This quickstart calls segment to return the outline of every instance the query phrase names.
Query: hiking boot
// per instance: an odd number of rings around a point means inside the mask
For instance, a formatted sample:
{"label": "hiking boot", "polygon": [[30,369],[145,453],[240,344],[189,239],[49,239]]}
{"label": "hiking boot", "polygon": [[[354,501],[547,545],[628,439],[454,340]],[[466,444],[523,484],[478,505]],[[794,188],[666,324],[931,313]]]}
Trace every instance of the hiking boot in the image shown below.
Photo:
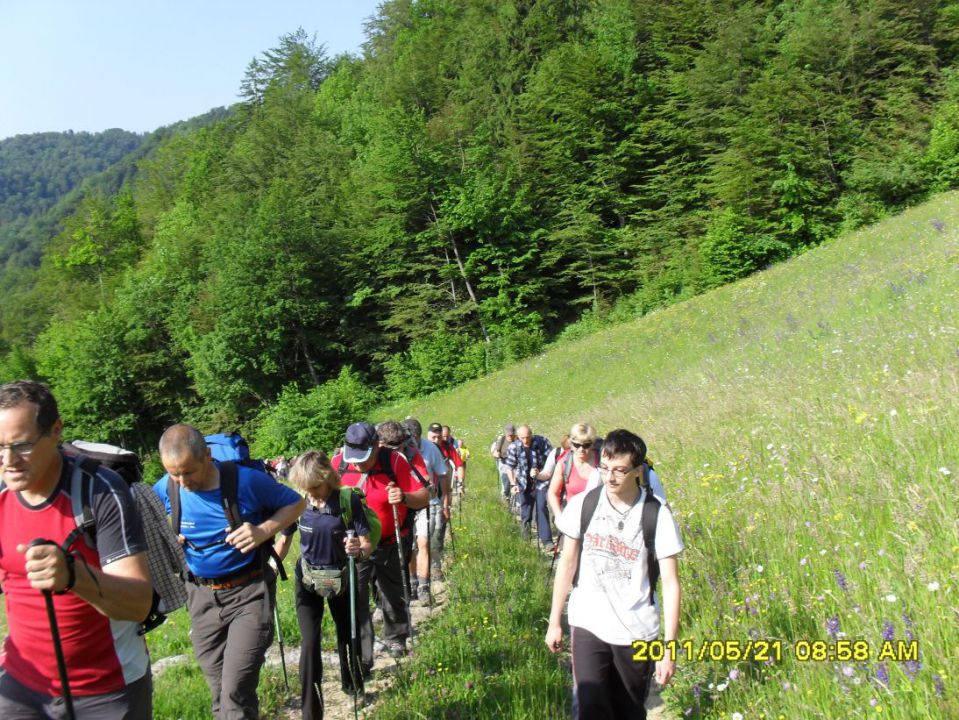
{"label": "hiking boot", "polygon": [[395,659],[398,659],[405,656],[407,653],[406,645],[404,641],[394,640],[390,640],[387,646],[388,653]]}
{"label": "hiking boot", "polygon": [[431,580],[436,581],[444,582],[446,578],[442,570],[439,566],[434,566],[431,570]]}
{"label": "hiking boot", "polygon": [[419,586],[417,598],[420,604],[427,605],[431,604],[431,597],[430,586],[427,584],[423,584]]}

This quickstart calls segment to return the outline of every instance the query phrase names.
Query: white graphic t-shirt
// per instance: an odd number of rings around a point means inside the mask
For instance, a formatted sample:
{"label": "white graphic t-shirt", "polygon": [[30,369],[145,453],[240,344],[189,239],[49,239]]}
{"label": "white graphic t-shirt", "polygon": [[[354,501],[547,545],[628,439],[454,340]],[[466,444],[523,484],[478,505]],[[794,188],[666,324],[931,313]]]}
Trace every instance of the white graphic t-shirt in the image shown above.
{"label": "white graphic t-shirt", "polygon": [[[623,515],[610,505],[605,488],[600,490],[600,497],[584,538],[579,537],[583,503],[588,493],[584,491],[573,497],[557,521],[557,526],[563,534],[583,542],[578,584],[572,591],[568,610],[569,626],[582,627],[610,645],[628,646],[635,640],[653,640],[659,635],[659,609],[650,602],[647,555],[642,532],[642,515],[645,490],[641,493],[635,505]],[[677,555],[685,548],[676,522],[664,500],[659,510],[655,540],[656,555],[659,560]]]}

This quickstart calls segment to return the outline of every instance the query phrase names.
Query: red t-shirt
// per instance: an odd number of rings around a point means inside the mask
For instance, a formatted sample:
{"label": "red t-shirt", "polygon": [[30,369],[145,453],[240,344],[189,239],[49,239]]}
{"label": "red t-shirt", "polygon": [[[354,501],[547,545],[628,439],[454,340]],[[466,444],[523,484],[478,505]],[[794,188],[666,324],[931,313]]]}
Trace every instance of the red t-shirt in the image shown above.
{"label": "red t-shirt", "polygon": [[589,475],[582,477],[578,471],[575,463],[573,463],[565,487],[567,503],[573,497],[586,489],[589,479]]}
{"label": "red t-shirt", "polygon": [[[408,509],[404,503],[393,506],[388,503],[388,489],[391,479],[380,467],[379,456],[376,463],[367,474],[365,481],[361,483],[363,475],[351,464],[346,466],[341,478],[343,485],[361,488],[365,493],[368,506],[377,514],[382,527],[381,544],[388,544],[396,540],[393,507],[397,509],[400,526],[404,524]],[[391,466],[397,486],[405,493],[411,493],[423,488],[412,472],[410,464],[400,452],[389,451]],[[332,458],[332,466],[339,469],[341,462],[341,451]]]}
{"label": "red t-shirt", "polygon": [[454,468],[459,468],[463,466],[462,460],[458,452],[450,441],[443,441],[441,438],[436,444],[444,458],[452,462]]}
{"label": "red t-shirt", "polygon": [[[24,554],[15,551],[18,544],[28,545],[34,538],[45,538],[61,544],[76,527],[69,495],[69,480],[73,462],[65,460],[58,489],[46,503],[35,507],[27,505],[18,494],[6,489],[0,492],[0,579],[4,592],[9,631],[0,654],[0,664],[12,677],[31,690],[48,695],[63,695],[44,596],[32,587],[26,577]],[[53,598],[72,693],[78,696],[96,695],[117,691],[143,676],[150,668],[144,639],[137,635],[138,623],[111,620],[71,592]],[[110,471],[101,471],[92,483],[92,508],[96,522],[97,549],[91,548],[81,536],[71,547],[71,551],[82,556],[91,568],[100,568],[110,562],[145,550],[142,528],[127,484]],[[76,573],[83,572],[81,559],[75,561]]]}

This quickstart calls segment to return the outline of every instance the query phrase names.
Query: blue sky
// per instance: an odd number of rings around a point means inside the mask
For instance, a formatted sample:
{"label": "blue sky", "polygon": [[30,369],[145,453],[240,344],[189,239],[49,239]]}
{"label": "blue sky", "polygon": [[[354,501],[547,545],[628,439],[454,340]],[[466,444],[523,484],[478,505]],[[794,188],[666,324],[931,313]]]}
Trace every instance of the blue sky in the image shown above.
{"label": "blue sky", "polygon": [[0,0],[0,139],[23,133],[70,130],[94,132],[116,127],[137,132],[149,131],[234,102],[248,62],[278,44],[279,37],[302,27],[333,55],[343,52],[359,53],[364,38],[363,22],[375,13],[379,0],[155,0]]}

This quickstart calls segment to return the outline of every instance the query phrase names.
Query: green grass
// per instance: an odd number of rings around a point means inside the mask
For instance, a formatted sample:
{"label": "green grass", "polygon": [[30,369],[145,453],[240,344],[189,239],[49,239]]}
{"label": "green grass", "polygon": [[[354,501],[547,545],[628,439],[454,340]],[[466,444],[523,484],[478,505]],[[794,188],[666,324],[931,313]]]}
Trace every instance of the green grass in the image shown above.
{"label": "green grass", "polygon": [[[738,283],[550,351],[514,367],[417,404],[381,410],[379,417],[414,415],[451,424],[480,456],[505,421],[529,422],[537,432],[556,437],[577,420],[589,421],[604,432],[623,425],[642,434],[663,478],[688,545],[681,567],[684,590],[682,638],[694,641],[767,639],[783,641],[783,660],[776,663],[682,661],[667,700],[680,715],[715,718],[895,718],[905,720],[959,716],[959,624],[957,620],[959,425],[959,291],[959,195],[948,194],[891,220],[839,240]],[[530,668],[537,685],[557,667],[540,654],[542,621],[549,602],[539,586],[545,578],[528,576],[525,591],[510,585],[493,598],[481,579],[501,571],[482,555],[459,564],[460,585],[487,590],[449,605],[449,627],[468,628],[474,607],[509,609],[524,592],[543,599],[526,619],[530,637],[525,650],[514,636],[500,646],[513,667]],[[918,639],[921,667],[895,662],[796,662],[795,642],[830,639],[826,623],[837,623],[844,639],[865,640],[877,650],[885,632],[899,640]],[[429,700],[432,677],[397,688],[407,705],[410,716],[456,717]],[[532,700],[517,693],[516,706],[546,709],[512,712],[515,717],[558,717],[551,682]],[[470,523],[496,523],[491,473]],[[509,530],[490,541],[523,557],[530,554]],[[487,700],[480,713],[464,712],[463,717],[498,717]],[[497,667],[477,658],[472,667],[481,674]],[[507,583],[514,583],[516,570],[507,565]],[[382,717],[398,717],[386,702]]]}

